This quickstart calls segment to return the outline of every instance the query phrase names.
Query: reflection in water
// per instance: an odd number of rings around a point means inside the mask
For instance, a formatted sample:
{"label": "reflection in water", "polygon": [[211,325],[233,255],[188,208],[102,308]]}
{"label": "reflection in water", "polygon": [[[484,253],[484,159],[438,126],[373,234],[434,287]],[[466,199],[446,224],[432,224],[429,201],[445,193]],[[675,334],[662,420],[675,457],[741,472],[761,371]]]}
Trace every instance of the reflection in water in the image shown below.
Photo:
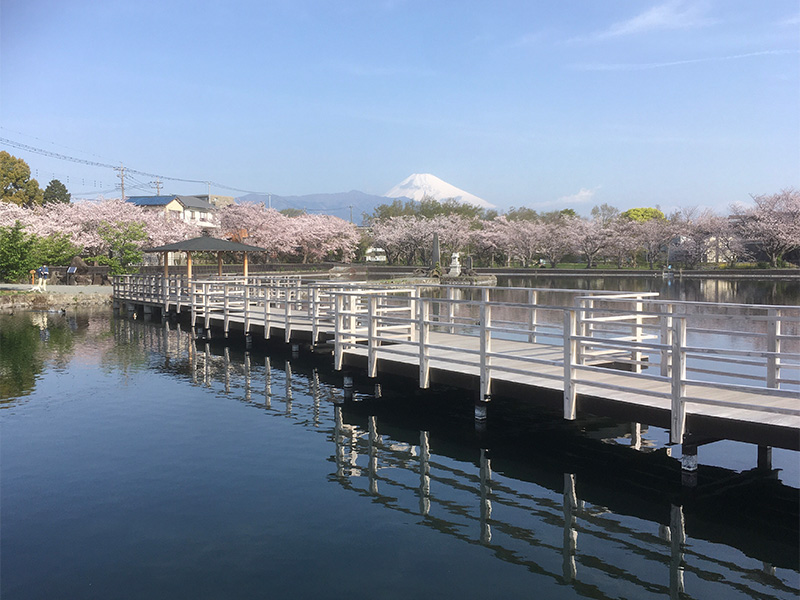
{"label": "reflection in water", "polygon": [[[361,407],[389,405],[396,401],[388,384],[352,389],[352,402],[346,402],[340,374],[303,356],[293,360],[277,350],[270,356],[192,339],[191,333],[167,322],[158,325],[140,321],[104,320],[105,333],[111,332],[111,344],[101,334],[93,347],[113,347],[122,370],[135,363],[256,408],[260,414],[296,425],[295,435],[323,434],[330,443],[328,483],[352,493],[352,503],[371,502],[385,510],[400,513],[461,547],[477,545],[490,551],[494,559],[519,568],[531,577],[531,587],[544,580],[570,586],[576,596],[592,598],[726,598],[735,595],[746,598],[795,598],[799,592],[796,552],[787,551],[781,564],[768,533],[761,536],[743,528],[734,515],[710,522],[679,504],[662,501],[664,512],[644,493],[637,498],[635,487],[643,482],[630,481],[634,491],[614,489],[616,479],[606,484],[586,481],[576,469],[564,469],[549,457],[526,454],[497,456],[478,439],[466,442],[441,424],[452,417],[445,412],[432,428],[415,428]],[[647,429],[636,423],[594,430],[595,438],[643,449],[649,447]],[[41,349],[37,326],[29,322],[12,329],[5,318],[0,331]],[[797,514],[797,490],[787,490],[796,500],[787,513],[777,509],[774,520]],[[723,488],[712,493],[714,505],[725,506],[728,492]],[[40,370],[51,354],[37,350]],[[14,395],[29,393],[33,383],[28,380]],[[774,508],[769,497],[757,500],[768,511]],[[16,343],[3,338],[4,349]],[[76,338],[87,334],[79,326]],[[428,410],[435,411],[435,395]],[[786,522],[789,530],[798,524]]]}

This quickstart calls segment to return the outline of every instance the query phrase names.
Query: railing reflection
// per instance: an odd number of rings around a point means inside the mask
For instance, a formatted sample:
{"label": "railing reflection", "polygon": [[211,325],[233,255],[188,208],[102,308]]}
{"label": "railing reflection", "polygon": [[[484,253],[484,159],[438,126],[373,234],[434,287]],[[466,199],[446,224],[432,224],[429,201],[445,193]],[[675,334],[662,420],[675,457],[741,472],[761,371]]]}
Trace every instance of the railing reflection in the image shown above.
{"label": "railing reflection", "polygon": [[[386,508],[415,516],[420,524],[469,543],[481,543],[502,560],[572,586],[580,595],[597,598],[654,596],[675,598],[699,597],[712,586],[714,598],[737,593],[763,598],[786,598],[799,593],[790,581],[797,571],[788,572],[732,551],[721,543],[689,542],[683,507],[672,505],[667,522],[660,523],[614,513],[604,506],[581,500],[581,480],[575,472],[564,472],[561,491],[493,472],[491,450],[477,447],[472,463],[435,453],[431,431],[420,430],[411,443],[381,433],[381,420],[373,413],[357,423],[350,422],[342,388],[323,381],[319,370],[288,359],[263,358],[263,367],[252,352],[215,347],[207,342],[199,344],[186,332],[167,323],[162,328],[139,321],[118,320],[117,337],[138,345],[165,369],[188,376],[193,383],[259,407],[326,435],[333,443],[331,480],[359,495],[376,499]],[[642,447],[642,427],[632,423],[627,432],[632,447]],[[381,397],[383,390],[377,384],[372,399]],[[283,410],[273,410],[273,402],[284,403]]]}

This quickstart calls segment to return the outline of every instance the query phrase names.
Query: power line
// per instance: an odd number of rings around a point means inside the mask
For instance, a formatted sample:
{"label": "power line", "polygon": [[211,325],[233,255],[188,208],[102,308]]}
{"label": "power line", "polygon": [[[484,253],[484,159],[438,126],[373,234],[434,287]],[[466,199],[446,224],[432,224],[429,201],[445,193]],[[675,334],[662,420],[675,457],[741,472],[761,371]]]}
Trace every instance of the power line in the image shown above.
{"label": "power line", "polygon": [[210,193],[210,186],[221,189],[251,194],[267,194],[267,192],[260,192],[232,187],[212,181],[181,178],[160,175],[120,166],[78,158],[38,148],[12,140],[0,137],[0,143],[4,144],[11,147],[24,150],[56,159],[69,161],[96,167],[112,169],[117,171],[120,178],[124,196],[124,179],[125,173],[132,174],[136,174],[157,179],[175,181],[187,183],[206,184],[209,188]]}

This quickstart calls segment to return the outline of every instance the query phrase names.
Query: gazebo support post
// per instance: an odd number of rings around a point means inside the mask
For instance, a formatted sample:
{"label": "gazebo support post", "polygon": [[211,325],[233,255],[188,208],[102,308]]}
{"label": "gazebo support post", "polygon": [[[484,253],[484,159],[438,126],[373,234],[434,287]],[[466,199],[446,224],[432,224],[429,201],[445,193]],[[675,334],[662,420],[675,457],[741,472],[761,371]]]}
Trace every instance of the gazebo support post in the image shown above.
{"label": "gazebo support post", "polygon": [[248,253],[244,251],[243,269],[243,273],[245,278],[249,277],[248,276],[248,265],[249,267],[248,258]]}
{"label": "gazebo support post", "polygon": [[223,263],[222,256],[221,252],[217,252],[218,273],[218,277],[223,275]]}

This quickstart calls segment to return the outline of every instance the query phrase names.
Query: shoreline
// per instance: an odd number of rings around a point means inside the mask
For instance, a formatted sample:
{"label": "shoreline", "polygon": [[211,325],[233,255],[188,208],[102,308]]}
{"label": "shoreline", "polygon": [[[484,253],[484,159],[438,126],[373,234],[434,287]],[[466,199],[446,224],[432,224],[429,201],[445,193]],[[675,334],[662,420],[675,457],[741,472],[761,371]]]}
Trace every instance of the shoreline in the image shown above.
{"label": "shoreline", "polygon": [[0,283],[0,312],[12,311],[16,309],[25,310],[64,310],[77,307],[111,305],[113,301],[112,294],[112,286],[53,285],[48,287],[46,292],[33,291],[31,284],[14,284]]}

